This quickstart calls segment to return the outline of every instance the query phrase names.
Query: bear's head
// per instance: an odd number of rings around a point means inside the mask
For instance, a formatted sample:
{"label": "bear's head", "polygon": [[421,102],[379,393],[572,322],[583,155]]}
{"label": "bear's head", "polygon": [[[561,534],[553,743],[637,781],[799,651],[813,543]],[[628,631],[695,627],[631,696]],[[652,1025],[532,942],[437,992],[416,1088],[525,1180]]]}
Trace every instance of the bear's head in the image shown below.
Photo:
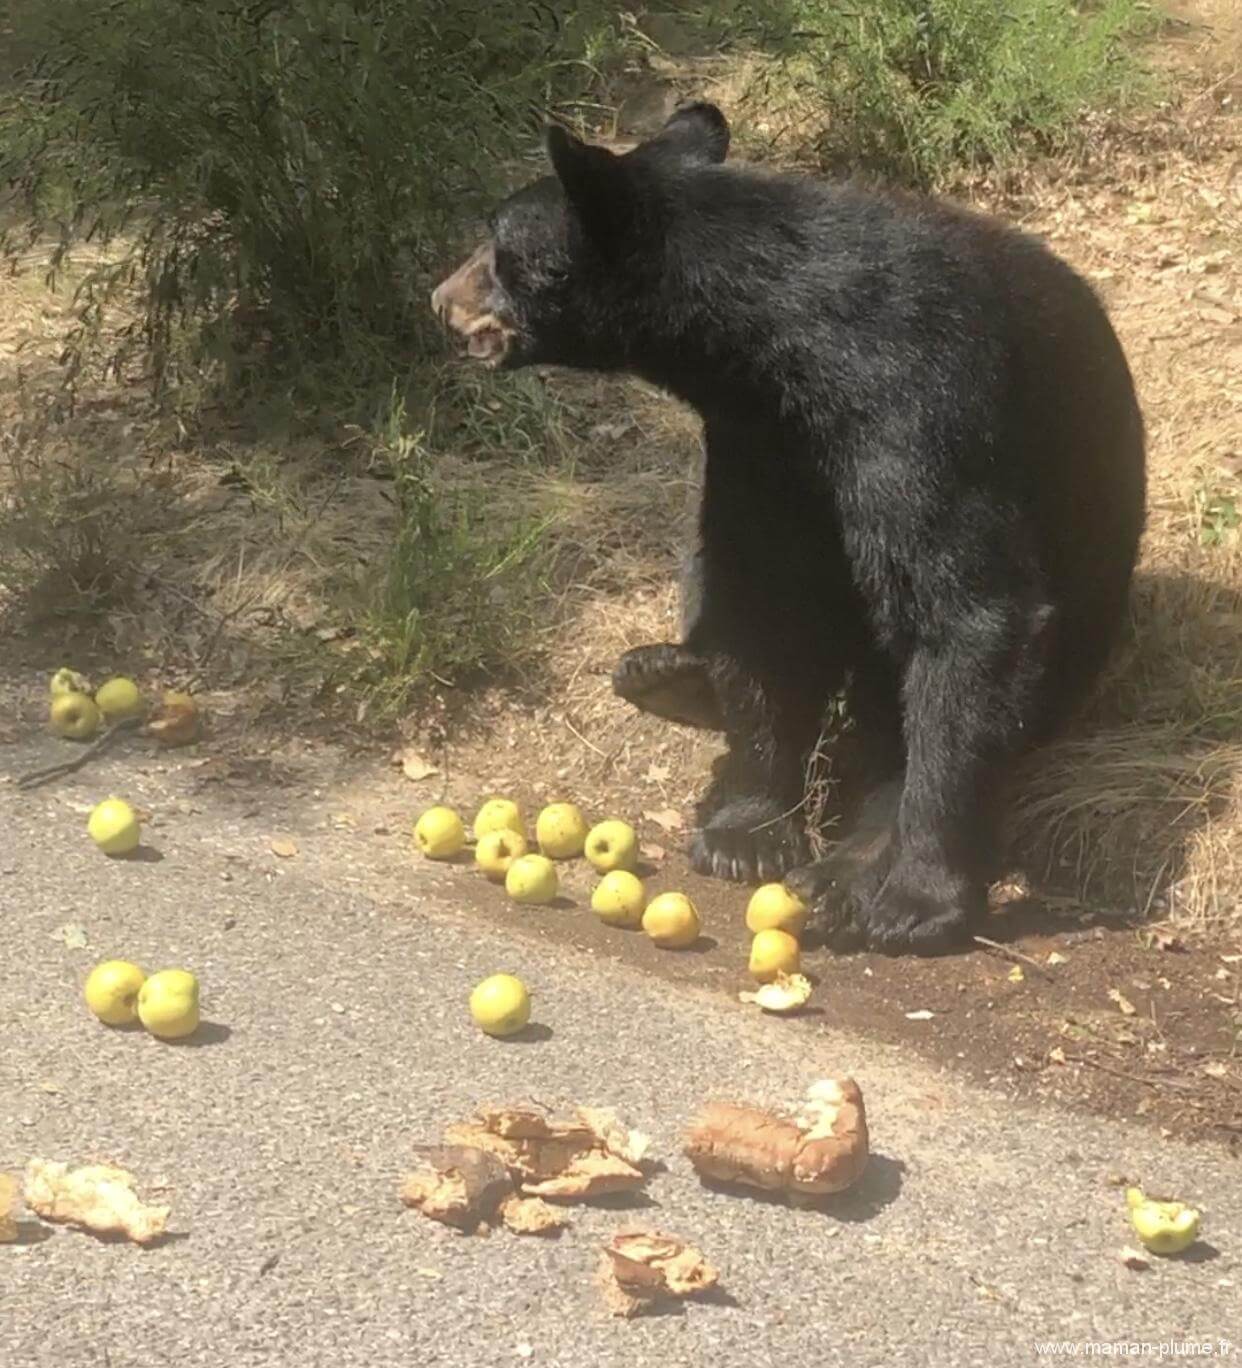
{"label": "bear's head", "polygon": [[663,236],[686,178],[724,161],[730,144],[727,120],[713,104],[693,103],[676,111],[657,135],[622,155],[581,141],[556,125],[548,129],[545,142],[554,173],[510,196],[491,217],[489,239],[431,293],[432,309],[463,343],[467,356],[493,367],[513,368],[537,363],[599,368],[620,367],[637,339],[625,324],[629,304],[658,288]]}

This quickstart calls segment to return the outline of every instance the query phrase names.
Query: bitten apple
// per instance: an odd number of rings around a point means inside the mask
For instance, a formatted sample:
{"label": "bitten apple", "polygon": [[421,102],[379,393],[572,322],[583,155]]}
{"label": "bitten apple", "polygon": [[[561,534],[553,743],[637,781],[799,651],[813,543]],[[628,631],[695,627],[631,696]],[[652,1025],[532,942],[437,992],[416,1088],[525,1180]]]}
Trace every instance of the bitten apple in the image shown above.
{"label": "bitten apple", "polygon": [[638,853],[638,839],[633,828],[620,820],[610,819],[596,825],[587,834],[584,847],[585,856],[596,870],[605,874],[617,869],[633,871],[637,863]]}

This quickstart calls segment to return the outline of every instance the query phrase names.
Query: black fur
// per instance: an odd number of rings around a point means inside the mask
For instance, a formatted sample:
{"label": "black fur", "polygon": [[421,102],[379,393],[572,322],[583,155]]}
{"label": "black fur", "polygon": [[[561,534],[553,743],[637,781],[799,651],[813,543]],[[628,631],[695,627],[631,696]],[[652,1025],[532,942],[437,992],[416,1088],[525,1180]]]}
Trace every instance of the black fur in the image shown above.
{"label": "black fur", "polygon": [[630,655],[617,669],[617,690],[667,716],[725,730],[730,751],[701,805],[694,864],[734,879],[777,878],[807,857],[798,803],[827,700],[843,687],[872,768],[863,835],[826,864],[790,874],[837,932],[885,951],[934,951],[957,939],[981,910],[996,856],[999,782],[1017,754],[1052,734],[1096,678],[1123,613],[1144,515],[1143,427],[1126,361],[1106,316],[1087,284],[1033,239],[983,218],[936,202],[722,164],[729,132],[720,112],[703,104],[679,112],[660,136],[620,157],[556,131],[548,139],[556,174],[505,203],[494,217],[495,290],[510,337],[500,365],[547,363],[635,373],[692,403],[704,420],[707,462],[700,531],[684,642]]}

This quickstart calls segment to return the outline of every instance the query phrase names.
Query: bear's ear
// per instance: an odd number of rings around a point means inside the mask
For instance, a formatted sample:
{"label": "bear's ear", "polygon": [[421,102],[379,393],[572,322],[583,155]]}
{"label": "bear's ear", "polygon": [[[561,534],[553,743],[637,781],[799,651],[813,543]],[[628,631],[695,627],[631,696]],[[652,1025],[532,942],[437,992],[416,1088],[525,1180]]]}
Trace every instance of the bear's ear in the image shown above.
{"label": "bear's ear", "polygon": [[726,117],[716,105],[708,102],[695,102],[684,105],[673,113],[660,133],[643,145],[643,149],[676,156],[681,159],[704,164],[717,164],[725,161],[730,145],[730,130]]}
{"label": "bear's ear", "polygon": [[584,143],[559,125],[550,125],[546,131],[546,146],[550,160],[567,198],[589,236],[600,245],[606,245],[616,241],[629,225],[632,215],[632,199],[626,168],[618,157],[604,148]]}

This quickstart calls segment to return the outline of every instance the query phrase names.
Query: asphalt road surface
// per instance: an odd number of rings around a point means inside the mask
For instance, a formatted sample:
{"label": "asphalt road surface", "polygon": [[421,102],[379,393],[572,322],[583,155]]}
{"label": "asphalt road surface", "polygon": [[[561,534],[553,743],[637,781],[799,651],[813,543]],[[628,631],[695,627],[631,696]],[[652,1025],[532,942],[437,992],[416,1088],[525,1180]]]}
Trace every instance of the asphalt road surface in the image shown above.
{"label": "asphalt road surface", "polygon": [[[445,895],[455,876],[407,857],[402,833],[366,806],[367,781],[327,754],[234,782],[188,752],[156,759],[132,751],[28,794],[11,777],[65,751],[37,734],[0,750],[0,1166],[18,1170],[28,1157],[121,1163],[153,1199],[172,1203],[174,1237],[149,1250],[28,1223],[19,1244],[0,1247],[0,1364],[143,1368],[530,1364],[563,1365],[983,1365],[1035,1363],[1046,1340],[1100,1357],[1103,1343],[1151,1344],[1149,1357],[1241,1362],[1242,1296],[1242,1186],[1236,1159],[1161,1139],[1158,1128],[1023,1105],[974,1089],[902,1052],[833,1030],[829,1003],[814,1030],[754,1014],[684,955],[676,980],[482,918]],[[615,1106],[667,1162],[642,1208],[577,1207],[562,1238],[462,1237],[400,1207],[396,1192],[412,1150],[479,1103],[524,1097]],[[716,1095],[771,1103],[794,1099],[814,1077],[846,1071],[857,1077],[867,1099],[874,1159],[860,1188],[816,1212],[707,1191],[677,1149],[679,1132],[699,1102]],[[721,1295],[629,1323],[608,1318],[592,1280],[601,1241],[635,1219],[689,1237],[721,1271]],[[81,1004],[80,985],[93,962],[115,956],[199,974],[207,1027],[185,1047],[99,1026]],[[1134,1272],[1118,1260],[1130,1235],[1117,1174],[1202,1204],[1205,1240],[1189,1255]],[[469,987],[499,968],[522,974],[535,993],[535,1031],[513,1044],[481,1037],[464,1010]],[[110,862],[84,836],[88,804],[115,790],[152,809],[147,859]],[[299,852],[281,859],[270,847],[275,834],[294,838]],[[66,945],[64,927],[81,927],[88,944]]]}

